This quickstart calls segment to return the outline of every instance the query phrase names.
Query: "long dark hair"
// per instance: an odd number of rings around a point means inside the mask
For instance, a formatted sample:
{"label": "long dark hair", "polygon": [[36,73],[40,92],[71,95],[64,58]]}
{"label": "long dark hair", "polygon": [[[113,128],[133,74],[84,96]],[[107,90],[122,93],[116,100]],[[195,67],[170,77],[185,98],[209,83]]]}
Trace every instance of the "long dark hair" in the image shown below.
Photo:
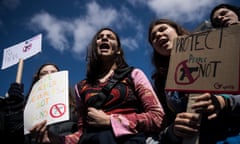
{"label": "long dark hair", "polygon": [[[165,116],[166,116],[163,121],[162,128],[163,130],[168,124],[168,122],[173,120],[175,116],[175,115],[168,106],[167,103],[165,92],[165,87],[167,76],[170,58],[170,56],[164,56],[160,54],[153,48],[153,52],[152,57],[152,63],[154,66],[155,70],[154,70],[152,75],[153,85],[159,99],[163,107],[166,114]],[[151,35],[152,30],[155,25],[162,24],[166,24],[170,26],[175,29],[179,37],[180,36],[190,34],[189,32],[175,22],[168,19],[159,19],[152,22],[149,27],[148,36],[149,43],[153,46]]]}
{"label": "long dark hair", "polygon": [[114,58],[112,62],[112,63],[116,63],[118,69],[119,68],[123,68],[127,66],[128,66],[124,58],[124,53],[122,48],[121,45],[120,39],[116,32],[109,28],[102,28],[95,34],[90,44],[89,43],[87,58],[87,79],[90,83],[94,82],[99,78],[104,75],[109,71],[111,67],[110,66],[105,69],[104,71],[100,71],[103,66],[105,65],[100,58],[97,52],[97,45],[96,41],[99,34],[100,33],[105,30],[109,30],[109,31],[113,32],[117,39],[117,45],[118,43],[117,51],[121,52],[116,54],[115,54]]}
{"label": "long dark hair", "polygon": [[218,20],[214,19],[214,17],[213,16],[216,11],[221,8],[226,8],[233,11],[238,17],[239,22],[240,20],[240,8],[229,4],[221,3],[223,4],[220,4],[213,8],[211,12],[210,17],[211,23],[214,28],[218,28],[221,27],[221,24]]}
{"label": "long dark hair", "polygon": [[[159,83],[163,77],[165,80],[166,74],[167,76],[168,68],[169,64],[170,56],[164,56],[160,54],[153,48],[152,61],[153,66],[154,64],[155,69],[152,75],[152,79],[156,82]],[[160,24],[167,24],[175,29],[179,37],[180,36],[189,34],[189,32],[175,22],[168,19],[157,19],[159,20],[152,21],[150,24],[148,32],[148,40],[152,47],[151,32],[154,26]],[[164,81],[163,83],[165,83]]]}

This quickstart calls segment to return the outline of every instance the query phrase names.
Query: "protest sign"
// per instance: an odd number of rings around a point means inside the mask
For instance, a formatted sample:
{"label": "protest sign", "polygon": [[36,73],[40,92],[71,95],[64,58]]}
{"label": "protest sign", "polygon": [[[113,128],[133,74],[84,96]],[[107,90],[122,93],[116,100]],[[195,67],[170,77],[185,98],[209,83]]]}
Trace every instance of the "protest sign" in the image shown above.
{"label": "protest sign", "polygon": [[239,39],[240,35],[240,25],[234,25],[227,28],[218,29],[214,29],[197,33],[191,35],[178,37],[174,42],[174,46],[171,53],[169,68],[166,85],[165,89],[169,91],[201,92],[224,93],[236,93],[240,91],[239,80],[240,57],[239,59],[240,51],[240,43]]}
{"label": "protest sign", "polygon": [[5,49],[4,50],[3,55],[2,66],[1,68],[2,70],[14,65],[18,63],[19,61],[19,59],[23,59],[23,60],[28,58],[40,52],[41,52],[42,43],[41,45],[42,40],[42,36],[41,34],[37,34],[39,35],[35,36],[32,38],[20,43]]}
{"label": "protest sign", "polygon": [[26,106],[24,110],[24,133],[27,134],[29,129],[37,123],[44,121],[42,120],[47,120],[47,125],[67,120],[69,120],[69,99],[68,75],[68,71],[59,71],[61,72],[57,72],[49,74],[43,77],[36,83],[34,85],[30,93]]}

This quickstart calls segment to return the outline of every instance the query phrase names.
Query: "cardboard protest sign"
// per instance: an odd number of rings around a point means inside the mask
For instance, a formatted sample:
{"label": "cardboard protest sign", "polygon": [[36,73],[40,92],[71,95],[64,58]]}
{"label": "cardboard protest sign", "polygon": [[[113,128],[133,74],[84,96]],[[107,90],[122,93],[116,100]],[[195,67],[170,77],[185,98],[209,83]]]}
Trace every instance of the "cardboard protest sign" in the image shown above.
{"label": "cardboard protest sign", "polygon": [[26,59],[40,52],[41,52],[42,43],[42,36],[41,34],[37,34],[39,35],[35,36],[32,38],[20,43],[5,49],[4,48],[3,57],[2,66],[1,68],[2,70],[14,65],[18,63],[19,61],[19,59]]}
{"label": "cardboard protest sign", "polygon": [[47,125],[67,120],[69,120],[69,98],[68,75],[68,71],[59,71],[61,72],[52,73],[47,75],[43,77],[35,84],[34,85],[29,96],[26,106],[24,110],[24,133],[27,134],[29,129],[33,127],[36,123],[42,122],[43,120],[47,120]]}
{"label": "cardboard protest sign", "polygon": [[197,33],[187,36],[178,37],[175,41],[171,54],[170,62],[166,85],[165,89],[171,91],[203,92],[224,93],[235,93],[240,91],[239,80],[240,80],[239,76],[240,60],[239,56],[240,54],[240,25],[234,25],[228,28],[218,29],[214,29]]}

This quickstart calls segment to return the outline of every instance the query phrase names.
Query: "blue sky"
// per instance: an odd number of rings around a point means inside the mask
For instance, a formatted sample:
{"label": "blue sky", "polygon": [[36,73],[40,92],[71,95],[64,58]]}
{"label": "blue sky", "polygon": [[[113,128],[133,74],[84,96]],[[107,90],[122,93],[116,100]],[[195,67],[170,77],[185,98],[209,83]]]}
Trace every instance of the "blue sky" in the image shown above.
{"label": "blue sky", "polygon": [[[25,94],[28,92],[32,79],[33,74],[35,73],[41,64],[48,62],[52,62],[58,65],[61,70],[69,70],[69,83],[72,86],[85,77],[85,71],[86,63],[85,59],[86,51],[86,47],[97,30],[103,27],[110,27],[119,34],[125,54],[125,58],[129,64],[142,69],[150,79],[153,68],[151,61],[151,54],[152,50],[147,40],[147,35],[149,23],[156,18],[169,18],[179,23],[187,29],[191,31],[195,29],[199,24],[208,19],[211,9],[216,5],[223,2],[240,6],[240,1],[236,0],[0,0],[0,57],[2,65],[3,49],[4,49],[26,40],[42,32],[42,52],[24,61],[24,66],[22,78]],[[16,77],[17,65],[16,65],[0,71],[0,96],[4,96],[8,89],[10,84],[15,81]]]}

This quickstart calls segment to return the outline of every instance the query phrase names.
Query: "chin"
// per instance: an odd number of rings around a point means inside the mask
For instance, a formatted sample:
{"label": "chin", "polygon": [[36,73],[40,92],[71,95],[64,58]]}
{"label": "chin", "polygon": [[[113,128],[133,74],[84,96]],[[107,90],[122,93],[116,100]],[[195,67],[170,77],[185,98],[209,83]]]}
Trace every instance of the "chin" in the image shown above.
{"label": "chin", "polygon": [[163,56],[170,56],[170,52],[169,51],[166,51],[159,53]]}
{"label": "chin", "polygon": [[167,51],[171,51],[172,49],[172,45],[171,47],[167,47],[166,49]]}

